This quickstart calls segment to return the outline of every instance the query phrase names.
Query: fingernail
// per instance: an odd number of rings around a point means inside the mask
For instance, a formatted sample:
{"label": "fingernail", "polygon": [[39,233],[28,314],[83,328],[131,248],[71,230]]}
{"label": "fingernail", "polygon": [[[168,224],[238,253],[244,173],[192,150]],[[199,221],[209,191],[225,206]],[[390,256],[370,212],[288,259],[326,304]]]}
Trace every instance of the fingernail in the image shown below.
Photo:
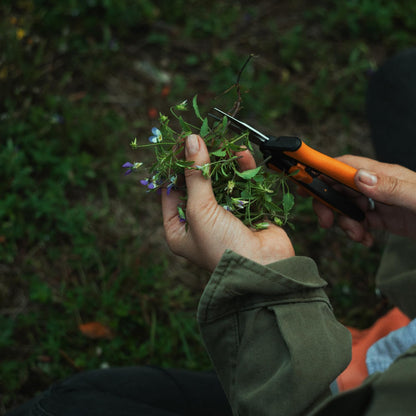
{"label": "fingernail", "polygon": [[199,140],[197,136],[198,135],[193,134],[191,135],[189,135],[186,140],[186,150],[187,156],[191,156],[196,154],[198,153],[200,148],[199,144]]}
{"label": "fingernail", "polygon": [[365,185],[369,186],[373,186],[377,184],[378,179],[375,173],[370,172],[362,169],[361,168],[358,172],[358,180]]}

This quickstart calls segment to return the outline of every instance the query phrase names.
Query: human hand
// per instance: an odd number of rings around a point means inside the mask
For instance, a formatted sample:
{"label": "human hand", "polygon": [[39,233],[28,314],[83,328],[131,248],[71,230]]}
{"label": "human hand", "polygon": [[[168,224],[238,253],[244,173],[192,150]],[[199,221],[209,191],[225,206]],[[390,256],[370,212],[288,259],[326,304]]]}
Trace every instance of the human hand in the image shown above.
{"label": "human hand", "polygon": [[[416,239],[416,173],[402,166],[383,163],[367,158],[349,155],[344,155],[338,159],[358,169],[355,179],[355,183],[358,189],[364,196],[356,195],[356,202],[366,214],[364,222],[358,222],[345,216],[340,216],[338,220],[339,225],[351,239],[370,247],[373,242],[372,229],[383,229],[395,234]],[[321,203],[314,201],[314,208],[319,220],[320,225],[324,228],[330,228],[334,222],[334,213]],[[367,198],[372,198],[375,202],[375,209],[371,211]]]}
{"label": "human hand", "polygon": [[[179,221],[177,207],[181,202],[182,192],[175,190],[167,194],[166,189],[162,190],[162,207],[164,224],[167,242],[173,252],[212,272],[220,260],[225,250],[229,249],[245,257],[262,264],[267,264],[293,256],[294,252],[291,242],[283,229],[271,224],[267,229],[260,231],[254,231],[246,226],[232,214],[217,204],[211,185],[211,181],[203,177],[201,171],[197,169],[185,169],[186,190],[188,197],[186,211],[187,229],[185,224]],[[209,154],[204,142],[198,135],[191,135],[186,139],[185,154],[187,161],[194,161],[194,166],[201,166],[209,162]],[[254,160],[249,152],[241,152],[240,167],[243,170],[254,168]]]}

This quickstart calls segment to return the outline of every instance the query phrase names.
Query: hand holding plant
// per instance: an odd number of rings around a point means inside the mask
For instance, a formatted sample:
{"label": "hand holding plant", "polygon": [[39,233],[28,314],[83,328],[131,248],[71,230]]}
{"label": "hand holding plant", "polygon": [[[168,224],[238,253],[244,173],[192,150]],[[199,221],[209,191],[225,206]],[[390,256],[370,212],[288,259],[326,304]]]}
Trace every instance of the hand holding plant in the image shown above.
{"label": "hand holding plant", "polygon": [[[217,203],[209,177],[205,178],[202,169],[186,169],[185,173],[187,200],[187,224],[178,221],[177,207],[181,200],[184,192],[175,190],[168,192],[167,188],[162,189],[162,203],[164,223],[167,241],[171,249],[175,254],[183,256],[192,262],[212,272],[220,260],[225,250],[229,249],[245,257],[262,264],[267,264],[293,256],[294,252],[292,245],[285,231],[280,227],[271,224],[260,232],[246,226],[230,212],[224,209]],[[199,136],[192,134],[186,140],[185,153],[187,161],[192,163],[191,167],[209,164],[209,154],[204,140]],[[254,162],[247,150],[240,160],[243,160],[249,164]]]}
{"label": "hand holding plant", "polygon": [[[172,108],[171,113],[178,120],[181,130],[177,132],[169,126],[170,119],[164,115],[160,115],[160,128],[153,128],[148,144],[139,144],[136,138],[131,144],[134,149],[138,149],[150,146],[154,149],[156,160],[148,169],[148,175],[139,182],[151,191],[159,191],[165,187],[168,196],[172,190],[185,190],[186,186],[183,182],[183,176],[192,171],[199,171],[206,180],[210,178],[216,202],[226,211],[231,212],[246,225],[259,230],[269,227],[270,222],[280,225],[287,223],[291,209],[294,203],[293,195],[289,191],[285,177],[274,172],[269,172],[264,165],[256,167],[253,158],[253,163],[242,164],[241,151],[247,149],[253,152],[247,133],[240,135],[230,134],[227,127],[228,121],[225,116],[220,122],[214,122],[211,128],[208,122],[208,118],[203,118],[200,113],[195,96],[193,102],[193,107],[196,117],[201,123],[200,127],[193,126],[185,121],[177,112],[187,110],[186,101]],[[203,140],[208,152],[208,159],[203,163],[196,163],[192,160],[184,159],[184,146],[186,137],[197,132]],[[187,222],[187,197],[185,193],[177,206],[177,215],[182,222]],[[128,162],[122,166],[127,168],[126,174],[136,171],[143,171],[142,162]]]}

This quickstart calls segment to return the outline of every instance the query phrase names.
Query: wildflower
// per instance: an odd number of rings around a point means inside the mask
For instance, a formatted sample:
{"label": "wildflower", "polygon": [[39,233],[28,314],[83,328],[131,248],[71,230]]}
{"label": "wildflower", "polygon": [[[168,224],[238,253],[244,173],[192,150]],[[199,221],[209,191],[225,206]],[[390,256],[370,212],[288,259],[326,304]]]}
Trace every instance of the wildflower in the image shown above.
{"label": "wildflower", "polygon": [[146,178],[148,179],[140,180],[140,183],[145,186],[150,190],[152,190],[156,188],[156,184],[152,181],[153,177],[152,179]]}
{"label": "wildflower", "polygon": [[229,194],[231,194],[235,186],[235,182],[231,180],[230,181],[229,180],[225,189],[225,191]]}
{"label": "wildflower", "polygon": [[232,207],[231,207],[227,205],[223,205],[222,207],[227,211],[232,212],[233,211]]}
{"label": "wildflower", "polygon": [[127,169],[124,175],[128,175],[129,174],[133,171],[138,169],[143,163],[141,162],[137,162],[133,163],[129,162],[127,162],[121,166],[124,168],[128,168]]}
{"label": "wildflower", "polygon": [[152,143],[158,143],[162,141],[162,135],[159,129],[155,127],[153,128],[152,129],[152,133],[153,135],[149,137],[149,141]]}
{"label": "wildflower", "polygon": [[177,176],[175,175],[170,177],[170,182],[168,186],[167,187],[167,194],[169,195],[172,189],[176,184],[177,180]]}
{"label": "wildflower", "polygon": [[199,171],[200,169],[202,173],[205,178],[208,178],[210,173],[210,164],[208,163],[201,166],[202,165],[196,165],[196,167]]}
{"label": "wildflower", "polygon": [[135,139],[131,141],[130,146],[133,148],[131,149],[136,149],[140,146],[137,143],[137,138],[133,138]]}
{"label": "wildflower", "polygon": [[235,206],[240,209],[242,209],[249,203],[247,202],[249,201],[236,198],[232,198],[232,201]]}
{"label": "wildflower", "polygon": [[187,100],[185,100],[179,104],[176,105],[175,108],[180,111],[184,111],[187,110]]}

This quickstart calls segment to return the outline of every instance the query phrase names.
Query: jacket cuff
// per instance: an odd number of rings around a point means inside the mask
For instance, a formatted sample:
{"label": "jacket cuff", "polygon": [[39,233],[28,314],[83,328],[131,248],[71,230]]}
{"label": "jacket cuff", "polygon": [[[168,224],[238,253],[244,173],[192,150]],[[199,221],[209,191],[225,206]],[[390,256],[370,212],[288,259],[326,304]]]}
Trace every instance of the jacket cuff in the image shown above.
{"label": "jacket cuff", "polygon": [[211,277],[202,295],[198,309],[198,322],[209,322],[220,318],[226,315],[250,308],[254,306],[264,306],[288,303],[316,301],[323,301],[331,308],[328,298],[323,289],[327,284],[320,276],[315,262],[307,257],[291,257],[265,266],[243,257],[227,249]]}

